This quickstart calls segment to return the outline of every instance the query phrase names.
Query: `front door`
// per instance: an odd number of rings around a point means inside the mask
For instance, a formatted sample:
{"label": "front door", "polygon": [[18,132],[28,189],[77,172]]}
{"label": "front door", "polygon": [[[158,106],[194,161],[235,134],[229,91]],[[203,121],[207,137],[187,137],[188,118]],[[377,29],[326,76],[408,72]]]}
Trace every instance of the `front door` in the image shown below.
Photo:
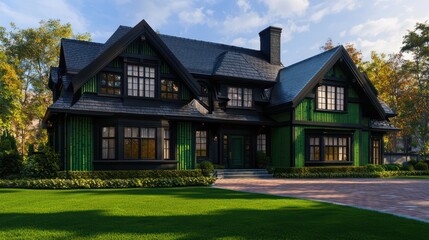
{"label": "front door", "polygon": [[242,136],[229,136],[228,139],[229,145],[228,149],[229,153],[229,166],[232,168],[241,168],[243,167],[244,153],[244,137]]}

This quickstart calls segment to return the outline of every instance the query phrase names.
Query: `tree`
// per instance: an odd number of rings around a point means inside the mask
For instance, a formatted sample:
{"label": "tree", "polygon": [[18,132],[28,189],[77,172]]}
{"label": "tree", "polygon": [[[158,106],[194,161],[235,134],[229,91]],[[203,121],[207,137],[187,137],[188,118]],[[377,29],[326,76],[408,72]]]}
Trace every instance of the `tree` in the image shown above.
{"label": "tree", "polygon": [[10,131],[12,126],[11,124],[12,120],[16,118],[19,114],[19,110],[21,109],[20,100],[20,91],[22,84],[15,71],[13,67],[7,61],[6,56],[2,50],[0,50],[0,134],[5,131]]}
{"label": "tree", "polygon": [[7,62],[11,65],[22,84],[20,85],[20,115],[15,117],[12,123],[14,134],[19,137],[19,143],[22,155],[26,149],[25,145],[32,143],[42,143],[46,141],[46,132],[42,130],[41,121],[46,111],[52,100],[51,93],[47,87],[50,67],[58,65],[58,60],[61,38],[74,38],[82,40],[90,40],[89,34],[73,34],[72,28],[70,24],[61,24],[59,20],[53,20],[41,21],[38,28],[19,29],[11,22],[12,31],[6,32],[4,28],[0,29],[0,42],[4,52],[8,57]]}
{"label": "tree", "polygon": [[[360,66],[362,62],[362,52],[359,50],[357,50],[353,43],[346,43],[344,46],[347,51],[355,64],[358,66]],[[329,38],[325,43],[324,45],[320,47],[321,50],[326,51],[331,49],[335,47],[331,38]],[[339,45],[341,44],[337,44],[337,46]]]}
{"label": "tree", "polygon": [[416,120],[414,129],[418,146],[419,146],[422,155],[427,155],[429,152],[429,25],[426,21],[425,23],[417,23],[414,29],[408,32],[404,37],[401,51],[412,55],[414,61],[410,61],[405,67],[414,77],[417,91],[415,96],[418,104],[417,104],[414,115],[419,116]]}
{"label": "tree", "polygon": [[387,150],[393,152],[398,150],[396,148],[398,136],[404,140],[409,138],[413,133],[413,123],[415,119],[415,114],[412,114],[416,106],[414,97],[414,91],[412,79],[409,73],[402,67],[408,62],[403,59],[402,54],[392,54],[388,56],[374,52],[372,52],[370,61],[362,62],[361,67],[363,72],[366,72],[369,78],[374,85],[378,92],[378,97],[382,100],[398,114],[396,117],[390,120],[393,125],[402,129],[402,131],[398,133],[396,132],[388,134],[386,145]]}

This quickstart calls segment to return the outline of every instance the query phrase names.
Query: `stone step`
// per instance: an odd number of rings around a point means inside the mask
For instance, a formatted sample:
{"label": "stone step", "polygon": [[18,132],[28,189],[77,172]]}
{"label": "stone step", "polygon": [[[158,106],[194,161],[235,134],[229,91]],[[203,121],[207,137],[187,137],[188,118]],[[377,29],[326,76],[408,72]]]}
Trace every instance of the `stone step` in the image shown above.
{"label": "stone step", "polygon": [[267,170],[265,169],[217,169],[215,170],[215,174],[219,179],[226,178],[230,179],[233,178],[272,178],[272,174],[269,174]]}

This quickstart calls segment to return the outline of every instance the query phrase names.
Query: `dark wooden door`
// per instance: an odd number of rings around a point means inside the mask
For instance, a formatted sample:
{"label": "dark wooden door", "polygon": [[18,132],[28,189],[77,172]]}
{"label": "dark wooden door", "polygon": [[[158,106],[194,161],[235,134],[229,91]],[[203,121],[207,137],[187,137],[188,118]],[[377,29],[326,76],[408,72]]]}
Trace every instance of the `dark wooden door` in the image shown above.
{"label": "dark wooden door", "polygon": [[243,167],[244,153],[244,140],[243,136],[230,136],[228,137],[229,143],[229,160],[230,164],[229,164],[231,168],[241,168]]}

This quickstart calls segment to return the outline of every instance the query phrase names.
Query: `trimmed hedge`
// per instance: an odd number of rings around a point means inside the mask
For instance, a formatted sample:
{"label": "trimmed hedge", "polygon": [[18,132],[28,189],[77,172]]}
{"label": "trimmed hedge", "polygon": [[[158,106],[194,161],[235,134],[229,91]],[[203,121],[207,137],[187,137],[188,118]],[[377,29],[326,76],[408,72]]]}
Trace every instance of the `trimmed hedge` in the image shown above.
{"label": "trimmed hedge", "polygon": [[272,171],[274,175],[279,174],[296,174],[327,173],[336,173],[340,174],[349,173],[365,173],[380,172],[385,171],[383,167],[379,165],[368,165],[366,166],[350,166],[344,167],[340,166],[330,167],[309,167],[295,168],[291,167],[287,168],[276,168]]}
{"label": "trimmed hedge", "polygon": [[197,169],[198,170],[125,170],[103,171],[70,171],[67,178],[67,172],[64,171],[58,172],[58,178],[67,179],[101,179],[105,180],[112,179],[119,179],[142,178],[175,178],[198,177],[203,177],[201,170]]}
{"label": "trimmed hedge", "polygon": [[274,177],[281,178],[381,178],[401,176],[418,176],[429,175],[429,171],[395,171],[361,172],[353,172],[305,172],[297,173],[299,172],[289,173],[284,172],[282,173],[274,173]]}
{"label": "trimmed hedge", "polygon": [[214,183],[216,179],[212,177],[186,177],[164,178],[140,178],[118,179],[83,179],[85,178],[77,179],[30,179],[0,180],[0,187],[5,188],[18,188],[41,189],[68,189],[91,188],[143,188],[166,187],[195,186],[206,186]]}

